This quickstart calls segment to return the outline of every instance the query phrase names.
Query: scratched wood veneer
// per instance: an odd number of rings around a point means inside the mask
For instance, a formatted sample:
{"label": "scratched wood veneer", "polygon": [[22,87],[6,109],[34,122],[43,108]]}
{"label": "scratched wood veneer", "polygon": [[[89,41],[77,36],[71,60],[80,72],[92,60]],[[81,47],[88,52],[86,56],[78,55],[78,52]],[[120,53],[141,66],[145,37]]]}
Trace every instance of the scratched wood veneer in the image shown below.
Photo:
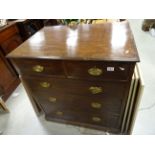
{"label": "scratched wood veneer", "polygon": [[42,29],[16,49],[8,55],[21,77],[21,79],[26,87],[29,96],[35,101],[31,103],[38,108],[38,111],[43,111],[47,120],[55,121],[65,123],[94,128],[118,134],[126,134],[129,132],[123,133],[121,130],[122,123],[126,106],[127,99],[129,88],[135,65],[139,60],[139,58],[134,40],[128,21],[124,21],[122,22],[109,23],[93,25],[80,25],[72,27],[62,26],[45,27]]}

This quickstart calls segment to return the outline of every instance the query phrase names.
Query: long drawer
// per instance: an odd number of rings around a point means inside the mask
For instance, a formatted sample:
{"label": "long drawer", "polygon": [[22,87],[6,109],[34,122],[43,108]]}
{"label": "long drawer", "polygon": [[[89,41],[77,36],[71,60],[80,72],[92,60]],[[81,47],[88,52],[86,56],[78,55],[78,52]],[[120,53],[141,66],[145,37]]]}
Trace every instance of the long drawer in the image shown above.
{"label": "long drawer", "polygon": [[90,125],[96,127],[102,127],[115,129],[119,129],[120,127],[120,121],[119,117],[112,115],[109,112],[109,115],[90,114],[82,113],[78,113],[70,111],[54,111],[56,112],[49,113],[46,115],[46,119],[49,120],[59,121],[67,123],[69,122],[70,123],[82,125],[87,126],[85,125]]}
{"label": "long drawer", "polygon": [[108,97],[113,98],[122,99],[124,94],[126,90],[127,84],[122,82],[106,82],[94,81],[76,80],[60,78],[54,78],[40,77],[36,77],[34,78],[26,78],[24,79],[27,84],[33,92],[33,93],[38,92],[45,92],[49,94],[53,94],[57,93],[69,95],[75,95],[99,97]]}
{"label": "long drawer", "polygon": [[45,112],[52,111],[64,110],[80,112],[88,113],[101,114],[105,114],[108,112],[110,112],[117,115],[120,115],[121,111],[122,104],[122,100],[120,99],[116,99],[105,97],[106,98],[99,97],[101,98],[95,97],[76,96],[74,95],[56,94],[50,94],[43,92],[41,93],[34,93],[33,95],[35,99],[42,107]]}

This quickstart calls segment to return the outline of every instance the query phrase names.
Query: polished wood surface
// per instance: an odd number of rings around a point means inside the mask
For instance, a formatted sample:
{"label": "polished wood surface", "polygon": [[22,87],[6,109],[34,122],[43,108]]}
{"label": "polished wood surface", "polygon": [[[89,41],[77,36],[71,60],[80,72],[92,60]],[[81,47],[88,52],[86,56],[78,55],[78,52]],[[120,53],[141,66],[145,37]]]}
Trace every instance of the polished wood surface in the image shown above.
{"label": "polished wood surface", "polygon": [[110,60],[119,61],[139,61],[139,59],[133,36],[130,29],[127,20],[122,22],[114,23],[109,23],[93,25],[80,25],[76,27],[59,26],[47,27],[44,28],[38,32],[23,44],[11,53],[8,57],[33,58],[45,58],[58,59],[89,60],[101,60],[112,61]]}
{"label": "polished wood surface", "polygon": [[17,76],[13,69],[12,68],[9,63],[6,59],[2,53],[1,49],[0,52],[0,88],[1,86],[4,90],[4,93],[2,97],[4,101],[5,100],[6,100],[13,91],[16,88],[20,81]]}
{"label": "polished wood surface", "polygon": [[132,34],[127,20],[119,23],[109,23],[94,25],[82,25],[73,28],[62,26],[46,27],[37,33],[8,55],[13,63],[23,82],[29,96],[32,101],[32,105],[45,113],[45,118],[49,120],[94,128],[116,133],[123,134],[121,128],[129,90],[131,78],[133,74],[134,66],[139,59]]}
{"label": "polished wood surface", "polygon": [[14,35],[14,34],[19,32],[17,27],[15,23],[12,23],[8,25],[3,27],[4,28],[0,29],[0,33],[1,35],[0,39],[0,43],[3,42],[3,41],[8,39],[9,37]]}
{"label": "polished wood surface", "polygon": [[15,23],[12,23],[8,25],[3,27],[4,28],[0,29],[0,86],[3,87],[4,91],[3,99],[6,100],[13,91],[18,85],[20,82],[20,81],[16,72],[10,61],[8,59],[7,60],[5,56],[13,50],[22,43],[19,33],[18,29]]}
{"label": "polished wood surface", "polygon": [[4,50],[5,54],[8,54],[9,53],[17,47],[22,43],[21,37],[17,34],[15,34],[15,35],[11,37],[1,44],[1,48]]}
{"label": "polished wood surface", "polygon": [[0,45],[2,50],[4,54],[5,55],[6,55],[19,46],[22,42],[21,38],[19,34],[19,31],[15,23],[13,24],[12,24],[7,27],[5,28],[7,29],[3,29],[3,32],[1,29],[0,34]]}

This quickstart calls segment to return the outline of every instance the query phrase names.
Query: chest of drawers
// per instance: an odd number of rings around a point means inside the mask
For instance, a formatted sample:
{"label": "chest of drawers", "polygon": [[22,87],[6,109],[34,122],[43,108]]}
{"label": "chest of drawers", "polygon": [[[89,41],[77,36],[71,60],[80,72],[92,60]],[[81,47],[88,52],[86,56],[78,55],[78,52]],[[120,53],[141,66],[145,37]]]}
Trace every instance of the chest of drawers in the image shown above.
{"label": "chest of drawers", "polygon": [[13,62],[20,76],[34,107],[45,113],[45,118],[48,120],[66,123],[104,130],[110,132],[122,134],[121,128],[131,80],[133,73],[135,64],[139,61],[138,55],[128,21],[117,23],[109,23],[94,25],[80,25],[73,28],[65,26],[60,26],[46,27],[34,35],[8,56]]}

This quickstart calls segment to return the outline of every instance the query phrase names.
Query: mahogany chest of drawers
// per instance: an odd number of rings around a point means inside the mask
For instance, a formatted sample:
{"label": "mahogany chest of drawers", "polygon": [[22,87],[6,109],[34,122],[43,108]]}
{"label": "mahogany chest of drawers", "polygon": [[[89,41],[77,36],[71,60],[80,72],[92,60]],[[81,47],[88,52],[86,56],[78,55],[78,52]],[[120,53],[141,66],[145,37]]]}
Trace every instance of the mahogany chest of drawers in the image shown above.
{"label": "mahogany chest of drawers", "polygon": [[5,56],[17,47],[22,43],[22,40],[20,36],[18,28],[16,24],[17,23],[10,22],[9,24],[5,26],[0,28],[0,86],[4,92],[3,96],[3,100],[6,100],[18,85],[20,82],[20,81],[16,72],[14,68],[10,62],[11,61],[7,60]]}
{"label": "mahogany chest of drawers", "polygon": [[93,25],[81,25],[74,27],[60,26],[46,27],[38,32],[10,54],[8,56],[13,62],[17,70],[31,100],[33,105],[38,112],[43,111],[47,120],[73,124],[102,130],[119,134],[123,134],[121,130],[130,84],[134,69],[135,64],[139,61],[138,55],[134,40],[129,25],[127,21],[122,21],[124,22],[109,23]]}

